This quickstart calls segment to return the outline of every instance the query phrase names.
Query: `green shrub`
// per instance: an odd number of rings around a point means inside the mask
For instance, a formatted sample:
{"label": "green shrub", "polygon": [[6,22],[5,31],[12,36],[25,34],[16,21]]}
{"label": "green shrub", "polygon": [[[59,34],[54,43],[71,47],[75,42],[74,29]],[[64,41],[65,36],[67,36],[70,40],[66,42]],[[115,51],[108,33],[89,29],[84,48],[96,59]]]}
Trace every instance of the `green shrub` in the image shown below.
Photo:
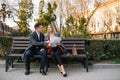
{"label": "green shrub", "polygon": [[1,43],[0,45],[0,57],[4,57],[5,56],[4,53],[5,51]]}
{"label": "green shrub", "polygon": [[110,60],[110,63],[115,64],[120,64],[120,58],[114,58]]}
{"label": "green shrub", "polygon": [[97,61],[105,59],[109,59],[109,60],[113,58],[120,58],[120,53],[119,55],[120,51],[120,40],[87,40],[86,43],[87,47],[86,45],[87,50],[89,53],[89,59],[93,59],[93,60]]}
{"label": "green shrub", "polygon": [[0,37],[0,57],[4,57],[5,56],[4,52],[5,54],[5,50],[10,50],[12,43],[12,38],[10,37]]}

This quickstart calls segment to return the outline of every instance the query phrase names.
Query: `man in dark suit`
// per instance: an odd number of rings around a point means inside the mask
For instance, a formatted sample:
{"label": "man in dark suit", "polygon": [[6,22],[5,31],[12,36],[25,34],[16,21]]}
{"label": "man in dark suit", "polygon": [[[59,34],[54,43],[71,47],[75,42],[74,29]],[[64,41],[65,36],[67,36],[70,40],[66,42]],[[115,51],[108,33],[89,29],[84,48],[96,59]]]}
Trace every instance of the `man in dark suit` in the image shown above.
{"label": "man in dark suit", "polygon": [[26,50],[24,56],[25,64],[26,72],[25,70],[25,75],[29,75],[30,73],[30,57],[35,54],[40,55],[41,55],[40,69],[40,73],[43,75],[46,75],[46,71],[45,73],[44,68],[46,63],[47,57],[45,49],[45,45],[44,36],[41,32],[42,30],[42,25],[39,23],[37,23],[34,25],[35,31],[31,34],[30,35],[29,41],[30,40],[29,46]]}

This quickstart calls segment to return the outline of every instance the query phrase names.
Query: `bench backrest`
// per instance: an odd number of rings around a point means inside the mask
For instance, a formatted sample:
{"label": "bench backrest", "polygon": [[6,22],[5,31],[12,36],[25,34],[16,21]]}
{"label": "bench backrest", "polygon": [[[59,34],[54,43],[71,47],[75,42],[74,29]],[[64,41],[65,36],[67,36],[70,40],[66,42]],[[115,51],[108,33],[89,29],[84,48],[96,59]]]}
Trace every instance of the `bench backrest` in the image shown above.
{"label": "bench backrest", "polygon": [[13,49],[17,50],[15,49],[19,50],[22,49],[20,50],[24,50],[28,47],[29,43],[30,42],[28,37],[13,37],[12,49],[15,50]]}
{"label": "bench backrest", "polygon": [[85,39],[81,38],[64,38],[62,41],[62,42],[67,50],[73,50],[71,49],[76,48],[78,50],[85,50]]}
{"label": "bench backrest", "polygon": [[[62,39],[62,42],[67,50],[71,50],[74,46],[77,50],[85,50],[85,39],[81,38],[66,38]],[[12,49],[18,49],[18,50],[22,49],[23,50],[27,48],[29,44],[29,42],[30,42],[28,37],[15,37],[13,38]]]}

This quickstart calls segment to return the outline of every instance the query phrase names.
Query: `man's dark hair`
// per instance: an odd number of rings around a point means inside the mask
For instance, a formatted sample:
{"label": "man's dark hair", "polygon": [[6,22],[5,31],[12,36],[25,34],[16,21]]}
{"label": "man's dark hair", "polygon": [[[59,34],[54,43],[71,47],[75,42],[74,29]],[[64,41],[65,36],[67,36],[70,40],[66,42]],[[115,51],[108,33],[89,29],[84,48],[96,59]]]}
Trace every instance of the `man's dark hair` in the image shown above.
{"label": "man's dark hair", "polygon": [[40,23],[35,23],[34,27],[35,29],[43,25]]}

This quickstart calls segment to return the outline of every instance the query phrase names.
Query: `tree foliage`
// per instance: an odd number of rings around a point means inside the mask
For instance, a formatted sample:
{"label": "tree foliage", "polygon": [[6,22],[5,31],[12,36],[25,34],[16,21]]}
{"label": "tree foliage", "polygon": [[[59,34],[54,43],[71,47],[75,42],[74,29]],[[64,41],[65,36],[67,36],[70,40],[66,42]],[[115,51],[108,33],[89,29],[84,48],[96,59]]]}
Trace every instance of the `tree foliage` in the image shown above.
{"label": "tree foliage", "polygon": [[43,9],[45,4],[44,0],[41,0],[39,4],[39,17],[36,19],[34,20],[38,22],[38,23],[42,23],[44,27],[46,27],[50,24],[56,20],[56,15],[54,14],[54,10],[56,10],[57,6],[56,2],[50,3],[49,1],[47,5],[48,6],[47,11],[43,11],[45,10]]}
{"label": "tree foliage", "polygon": [[20,0],[22,1],[18,3],[19,7],[19,9],[17,11],[17,16],[18,20],[15,20],[14,18],[14,22],[17,23],[17,24],[19,28],[20,33],[18,33],[22,35],[20,36],[25,36],[29,34],[31,32],[29,28],[28,29],[29,25],[29,22],[32,17],[33,9],[33,5],[31,0]]}
{"label": "tree foliage", "polygon": [[80,20],[77,22],[75,20],[73,16],[71,14],[70,17],[69,16],[66,20],[66,26],[63,31],[63,36],[66,37],[80,37],[89,38],[90,37],[89,33],[87,29],[87,25],[85,24],[87,24],[87,20],[84,16],[78,19]]}

